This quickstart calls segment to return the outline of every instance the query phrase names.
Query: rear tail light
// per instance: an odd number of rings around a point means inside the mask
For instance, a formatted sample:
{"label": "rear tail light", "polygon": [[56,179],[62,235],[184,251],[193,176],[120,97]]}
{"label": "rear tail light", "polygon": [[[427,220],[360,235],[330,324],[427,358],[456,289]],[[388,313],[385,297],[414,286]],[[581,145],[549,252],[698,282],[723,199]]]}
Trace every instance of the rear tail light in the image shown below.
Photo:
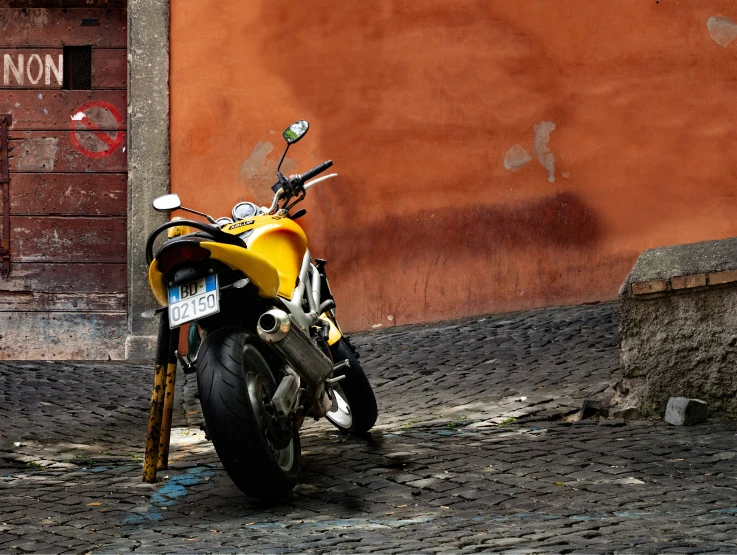
{"label": "rear tail light", "polygon": [[209,251],[195,244],[181,244],[169,247],[157,256],[158,264],[158,270],[162,273],[167,273],[177,266],[187,262],[199,262],[208,259],[210,255]]}

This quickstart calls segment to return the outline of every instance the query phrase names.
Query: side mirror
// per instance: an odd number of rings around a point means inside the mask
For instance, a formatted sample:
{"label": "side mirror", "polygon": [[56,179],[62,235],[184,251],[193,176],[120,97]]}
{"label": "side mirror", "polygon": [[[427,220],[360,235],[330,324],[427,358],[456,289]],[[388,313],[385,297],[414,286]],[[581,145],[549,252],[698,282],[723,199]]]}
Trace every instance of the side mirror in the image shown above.
{"label": "side mirror", "polygon": [[307,132],[309,128],[309,123],[305,120],[299,120],[291,125],[283,132],[283,136],[286,142],[290,145],[295,143],[301,139]]}
{"label": "side mirror", "polygon": [[169,194],[156,198],[153,202],[153,207],[156,211],[163,212],[169,212],[177,209],[181,207],[181,200],[177,194]]}

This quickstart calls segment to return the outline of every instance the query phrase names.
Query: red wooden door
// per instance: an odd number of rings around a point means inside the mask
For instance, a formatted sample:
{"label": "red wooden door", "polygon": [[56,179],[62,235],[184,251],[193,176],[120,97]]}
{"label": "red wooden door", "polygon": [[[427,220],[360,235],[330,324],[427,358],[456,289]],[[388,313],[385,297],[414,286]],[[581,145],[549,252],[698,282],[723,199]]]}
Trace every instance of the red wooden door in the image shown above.
{"label": "red wooden door", "polygon": [[[12,126],[9,131],[10,159],[10,275],[0,278],[0,359],[122,359],[126,332],[126,219],[127,203],[126,106],[127,41],[125,3],[121,1],[87,1],[83,2],[53,2],[48,5],[69,7],[0,8],[0,114],[12,114]],[[43,6],[38,0],[28,5]]]}

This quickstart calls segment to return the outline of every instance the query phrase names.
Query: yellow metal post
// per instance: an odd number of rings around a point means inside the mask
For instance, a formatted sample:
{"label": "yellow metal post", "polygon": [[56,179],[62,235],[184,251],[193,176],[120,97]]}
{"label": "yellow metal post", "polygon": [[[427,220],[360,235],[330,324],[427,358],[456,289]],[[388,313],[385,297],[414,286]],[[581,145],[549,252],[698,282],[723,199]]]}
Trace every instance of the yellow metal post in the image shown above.
{"label": "yellow metal post", "polygon": [[163,470],[168,468],[168,461],[173,410],[173,406],[175,390],[176,370],[177,362],[175,353],[178,348],[180,333],[180,328],[171,330],[165,380],[165,392],[163,404],[163,413],[161,425],[157,470]]}
{"label": "yellow metal post", "polygon": [[168,362],[168,353],[170,346],[170,334],[168,314],[166,311],[161,313],[160,323],[157,341],[157,350],[155,364],[153,386],[151,396],[145,456],[144,461],[144,482],[151,483],[156,482],[156,474],[159,455],[159,451],[164,404],[166,370]]}

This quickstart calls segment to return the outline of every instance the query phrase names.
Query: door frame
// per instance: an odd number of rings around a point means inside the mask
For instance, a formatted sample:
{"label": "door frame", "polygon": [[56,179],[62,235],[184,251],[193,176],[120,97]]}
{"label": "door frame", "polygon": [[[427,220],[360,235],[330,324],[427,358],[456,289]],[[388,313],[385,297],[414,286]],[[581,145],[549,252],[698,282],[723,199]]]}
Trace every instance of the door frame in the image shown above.
{"label": "door frame", "polygon": [[128,273],[128,326],[124,358],[132,360],[153,360],[156,341],[156,321],[142,318],[140,313],[157,306],[148,286],[148,268],[145,257],[145,244],[147,236],[157,226],[167,220],[165,216],[152,210],[151,203],[155,198],[169,192],[170,184],[169,163],[169,0],[128,0],[127,10],[128,30],[128,217],[127,251]]}

